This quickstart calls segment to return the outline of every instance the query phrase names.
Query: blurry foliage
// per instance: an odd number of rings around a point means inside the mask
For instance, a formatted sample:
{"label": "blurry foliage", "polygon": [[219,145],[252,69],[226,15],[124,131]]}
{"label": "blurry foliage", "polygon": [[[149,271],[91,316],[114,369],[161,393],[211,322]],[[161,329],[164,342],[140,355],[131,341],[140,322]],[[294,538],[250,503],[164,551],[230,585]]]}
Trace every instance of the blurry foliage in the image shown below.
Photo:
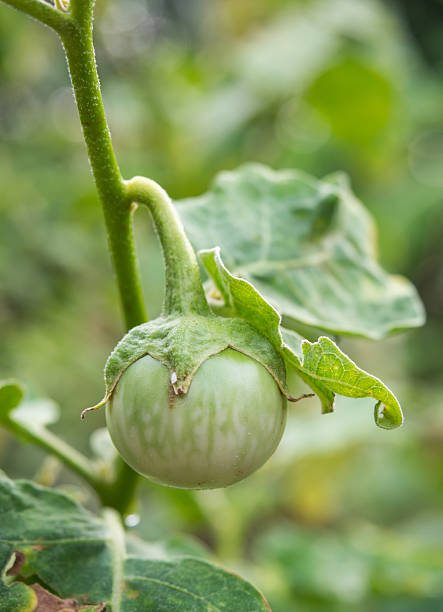
{"label": "blurry foliage", "polygon": [[[443,27],[441,2],[354,0],[274,0],[264,3],[247,0],[102,0],[97,3],[97,51],[104,96],[116,148],[125,176],[144,173],[162,183],[176,199],[201,193],[218,170],[256,159],[276,167],[299,167],[318,176],[342,169],[351,174],[355,191],[370,206],[379,226],[381,261],[389,270],[404,273],[415,281],[428,309],[429,321],[424,329],[378,343],[347,339],[345,349],[395,387],[407,411],[405,427],[397,434],[375,431],[365,403],[342,400],[335,415],[318,416],[316,403],[295,404],[282,448],[264,468],[243,483],[221,492],[189,493],[143,484],[138,531],[152,540],[179,528],[200,535],[224,560],[232,560],[264,589],[275,611],[436,612],[443,608],[442,574],[443,450],[442,386],[443,286],[442,198],[443,194]],[[15,375],[28,382],[32,396],[53,397],[61,407],[61,418],[54,428],[77,447],[87,450],[89,433],[104,423],[98,414],[81,425],[79,411],[101,397],[103,361],[122,331],[104,229],[71,96],[62,53],[55,35],[2,5],[0,23],[0,371],[2,378]],[[137,242],[150,316],[160,311],[163,267],[148,213],[137,212]],[[32,476],[44,458],[40,451],[20,445],[0,431],[0,462],[10,476]],[[78,483],[63,470],[57,482]]]}

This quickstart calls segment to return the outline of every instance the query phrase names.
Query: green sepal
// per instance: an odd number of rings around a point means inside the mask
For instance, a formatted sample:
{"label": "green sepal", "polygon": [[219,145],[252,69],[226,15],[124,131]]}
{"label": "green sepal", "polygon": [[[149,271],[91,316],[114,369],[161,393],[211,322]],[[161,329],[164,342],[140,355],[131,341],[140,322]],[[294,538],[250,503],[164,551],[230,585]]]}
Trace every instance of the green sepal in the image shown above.
{"label": "green sepal", "polygon": [[330,338],[324,336],[312,343],[292,331],[281,328],[281,317],[274,307],[259,293],[249,281],[232,275],[221,260],[220,249],[216,248],[199,252],[200,258],[219,293],[219,300],[228,313],[248,320],[260,333],[266,337],[283,359],[287,367],[292,367],[302,379],[320,398],[323,414],[333,411],[335,393],[354,398],[370,397],[378,400],[375,407],[375,421],[378,426],[388,429],[400,426],[404,420],[399,402],[393,393],[377,378],[359,368],[348,356],[344,354]]}
{"label": "green sepal", "polygon": [[286,384],[286,369],[281,355],[274,345],[251,324],[240,318],[226,318],[214,315],[204,316],[191,314],[178,317],[161,317],[133,328],[122,338],[108,358],[105,368],[106,395],[100,403],[88,410],[99,408],[109,400],[123,372],[133,363],[144,356],[149,355],[167,366],[170,372],[171,387],[176,395],[181,395],[186,393],[199,366],[210,357],[228,348],[234,349],[251,357],[263,365],[274,378],[283,394],[288,395]]}

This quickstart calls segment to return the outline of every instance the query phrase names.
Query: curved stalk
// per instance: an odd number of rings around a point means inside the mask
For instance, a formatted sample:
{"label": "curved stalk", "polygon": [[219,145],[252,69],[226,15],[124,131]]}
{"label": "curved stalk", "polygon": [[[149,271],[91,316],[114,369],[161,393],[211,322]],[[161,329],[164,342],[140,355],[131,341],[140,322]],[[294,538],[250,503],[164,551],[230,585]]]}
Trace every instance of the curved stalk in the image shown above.
{"label": "curved stalk", "polygon": [[150,210],[163,250],[165,265],[165,292],[163,310],[163,315],[176,314],[195,313],[209,315],[210,313],[202,285],[198,263],[192,247],[184,231],[182,224],[174,207],[166,191],[154,181],[144,177],[137,176],[126,182],[129,201],[146,205]]}

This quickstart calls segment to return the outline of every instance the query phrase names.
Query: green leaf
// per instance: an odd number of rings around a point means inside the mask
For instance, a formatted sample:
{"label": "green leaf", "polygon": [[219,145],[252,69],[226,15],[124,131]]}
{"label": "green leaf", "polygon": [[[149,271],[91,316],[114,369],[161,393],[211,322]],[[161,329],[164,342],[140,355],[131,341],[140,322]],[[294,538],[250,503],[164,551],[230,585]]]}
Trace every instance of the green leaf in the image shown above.
{"label": "green leaf", "polygon": [[[24,424],[25,426],[31,422],[35,426],[46,426],[55,423],[59,417],[59,407],[53,400],[45,398],[23,400],[24,394],[23,388],[19,382],[14,380],[7,380],[5,381],[0,381],[0,423],[8,421],[12,418],[17,422]],[[13,411],[13,417],[10,416]]]}
{"label": "green leaf", "polygon": [[400,426],[403,422],[403,417],[400,405],[394,394],[377,378],[360,369],[347,355],[343,353],[331,339],[326,337],[320,337],[317,342],[312,343],[306,340],[302,343],[303,356],[302,369],[314,379],[334,392],[348,397],[357,398],[370,397],[378,400],[375,406],[375,419],[378,426],[386,429],[390,429]]}
{"label": "green leaf", "polygon": [[2,607],[1,609],[8,612],[33,612],[36,608],[37,602],[37,598],[32,588],[22,583],[15,583],[9,588],[2,582],[0,582],[0,603]]}
{"label": "green leaf", "polygon": [[232,275],[222,261],[219,246],[213,249],[199,251],[199,257],[220,293],[223,299],[225,309],[234,316],[244,318],[259,331],[279,351],[282,341],[279,329],[281,318],[277,310],[266,301],[249,281]]}
{"label": "green leaf", "polygon": [[337,333],[357,335],[377,339],[397,330],[420,326],[424,320],[424,310],[414,287],[404,278],[387,274],[377,262],[374,225],[368,213],[352,193],[346,181],[341,176],[318,180],[297,170],[274,171],[262,165],[250,164],[231,172],[220,173],[207,194],[177,202],[177,208],[191,242],[198,251],[220,246],[230,271],[254,284],[258,290],[282,315],[286,327],[296,328],[300,324]]}
{"label": "green leaf", "polygon": [[335,397],[334,392],[319,380],[311,375],[303,366],[303,344],[306,340],[291,330],[282,329],[282,335],[285,345],[282,350],[284,358],[287,364],[294,369],[303,381],[314,391],[321,401],[322,413],[326,414],[333,411]]}
{"label": "green leaf", "polygon": [[220,248],[199,252],[201,260],[223,299],[225,308],[231,316],[236,316],[245,319],[266,337],[281,355],[288,367],[293,367],[306,384],[320,397],[323,413],[332,412],[335,393],[354,398],[370,397],[377,400],[375,408],[375,421],[378,426],[388,429],[400,426],[404,420],[398,401],[391,391],[378,379],[362,370],[348,357],[342,352],[330,338],[320,337],[317,342],[311,343],[292,331],[280,329],[280,315],[254,287],[250,282],[232,275],[221,260]]}
{"label": "green leaf", "polygon": [[23,396],[23,390],[20,384],[14,380],[6,380],[4,381],[0,381],[0,423],[9,417],[10,412],[18,406],[22,400]]}
{"label": "green leaf", "polygon": [[[235,316],[240,316],[256,327],[259,332],[268,339],[277,351],[281,352],[283,341],[280,329],[281,318],[278,312],[266,301],[249,281],[231,275],[221,260],[220,250],[217,246],[214,250],[199,251],[199,257],[220,293],[223,297],[225,310]],[[320,397],[323,412],[330,412],[333,406],[334,394],[313,379],[303,371],[297,352],[303,338],[293,332],[289,338],[293,341],[291,347],[295,354],[288,350],[283,356],[290,365],[296,369],[299,375],[313,390]]]}
{"label": "green leaf", "polygon": [[[0,610],[11,612],[32,611],[35,607],[25,607],[26,599],[32,604],[32,588],[23,583],[30,581],[44,585],[44,591],[63,599],[70,598],[82,610],[101,610],[105,604],[108,612],[182,612],[214,612],[218,610],[237,610],[247,612],[264,612],[269,609],[263,597],[251,584],[232,574],[199,558],[172,555],[166,547],[161,551],[140,541],[138,545],[134,545],[134,535],[128,547],[118,518],[113,511],[106,510],[101,519],[83,509],[67,495],[44,488],[27,481],[12,481],[0,472],[0,567],[3,571],[0,583]],[[15,559],[20,560],[12,575],[5,576]],[[13,608],[10,601],[19,603]]]}

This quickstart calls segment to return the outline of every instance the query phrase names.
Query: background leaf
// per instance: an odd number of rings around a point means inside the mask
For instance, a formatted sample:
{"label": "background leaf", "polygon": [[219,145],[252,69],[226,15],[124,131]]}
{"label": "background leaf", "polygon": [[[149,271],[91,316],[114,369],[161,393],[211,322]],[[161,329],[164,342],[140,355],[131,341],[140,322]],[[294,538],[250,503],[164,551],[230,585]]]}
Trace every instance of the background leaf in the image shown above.
{"label": "background leaf", "polygon": [[107,427],[102,428],[98,428],[92,432],[89,441],[90,446],[95,456],[102,460],[106,463],[111,464],[118,454],[112,442]]}
{"label": "background leaf", "polygon": [[365,336],[376,339],[396,330],[422,325],[424,318],[423,308],[413,286],[403,278],[389,275],[380,267],[375,258],[374,227],[368,213],[350,191],[345,181],[337,178],[318,180],[297,170],[274,171],[262,165],[248,164],[234,171],[219,174],[209,191],[202,196],[177,202],[179,212],[192,243],[198,250],[220,246],[228,268],[235,274],[250,281],[281,312],[286,327],[296,327],[299,323],[333,332]]}
{"label": "background leaf", "polygon": [[[264,559],[269,569],[278,567],[287,589],[309,600],[321,600],[319,610],[349,611],[362,610],[398,610],[435,612],[441,609],[443,600],[443,591],[440,578],[443,567],[440,551],[429,542],[418,538],[411,528],[400,531],[369,524],[360,524],[346,531],[325,529],[321,537],[304,527],[281,523],[260,534],[255,553]],[[370,598],[374,583],[379,587],[369,607],[362,602]],[[395,602],[395,606],[382,604],[384,597]],[[435,540],[440,538],[434,534]]]}
{"label": "background leaf", "polygon": [[[60,597],[73,599],[80,605],[95,605],[99,609],[104,602],[111,612],[143,612],[178,611],[207,612],[222,609],[249,612],[264,612],[269,609],[261,594],[250,584],[239,577],[198,558],[168,554],[168,546],[161,549],[140,543],[134,546],[134,536],[127,550],[124,533],[116,514],[106,510],[102,519],[83,509],[66,495],[36,485],[27,481],[12,481],[0,473],[0,564],[3,580],[14,556],[21,560],[14,573],[15,582],[10,586],[0,580],[0,610],[16,610],[8,607],[12,594],[26,598],[30,591],[19,580],[37,582]],[[29,607],[17,607],[17,612],[36,609]]]}
{"label": "background leaf", "polygon": [[58,421],[59,415],[59,406],[54,400],[47,398],[41,398],[37,399],[30,399],[23,402],[14,410],[14,419],[19,421],[25,424],[31,422],[36,425],[43,426],[50,425]]}
{"label": "background leaf", "polygon": [[[387,78],[369,66],[364,63],[350,57],[340,61],[318,76],[307,92],[307,98],[310,104],[320,112],[330,125],[337,138],[346,142],[361,144],[370,143],[377,139],[385,130],[392,111],[393,95],[391,84]],[[353,84],[350,88],[349,82]]]}

